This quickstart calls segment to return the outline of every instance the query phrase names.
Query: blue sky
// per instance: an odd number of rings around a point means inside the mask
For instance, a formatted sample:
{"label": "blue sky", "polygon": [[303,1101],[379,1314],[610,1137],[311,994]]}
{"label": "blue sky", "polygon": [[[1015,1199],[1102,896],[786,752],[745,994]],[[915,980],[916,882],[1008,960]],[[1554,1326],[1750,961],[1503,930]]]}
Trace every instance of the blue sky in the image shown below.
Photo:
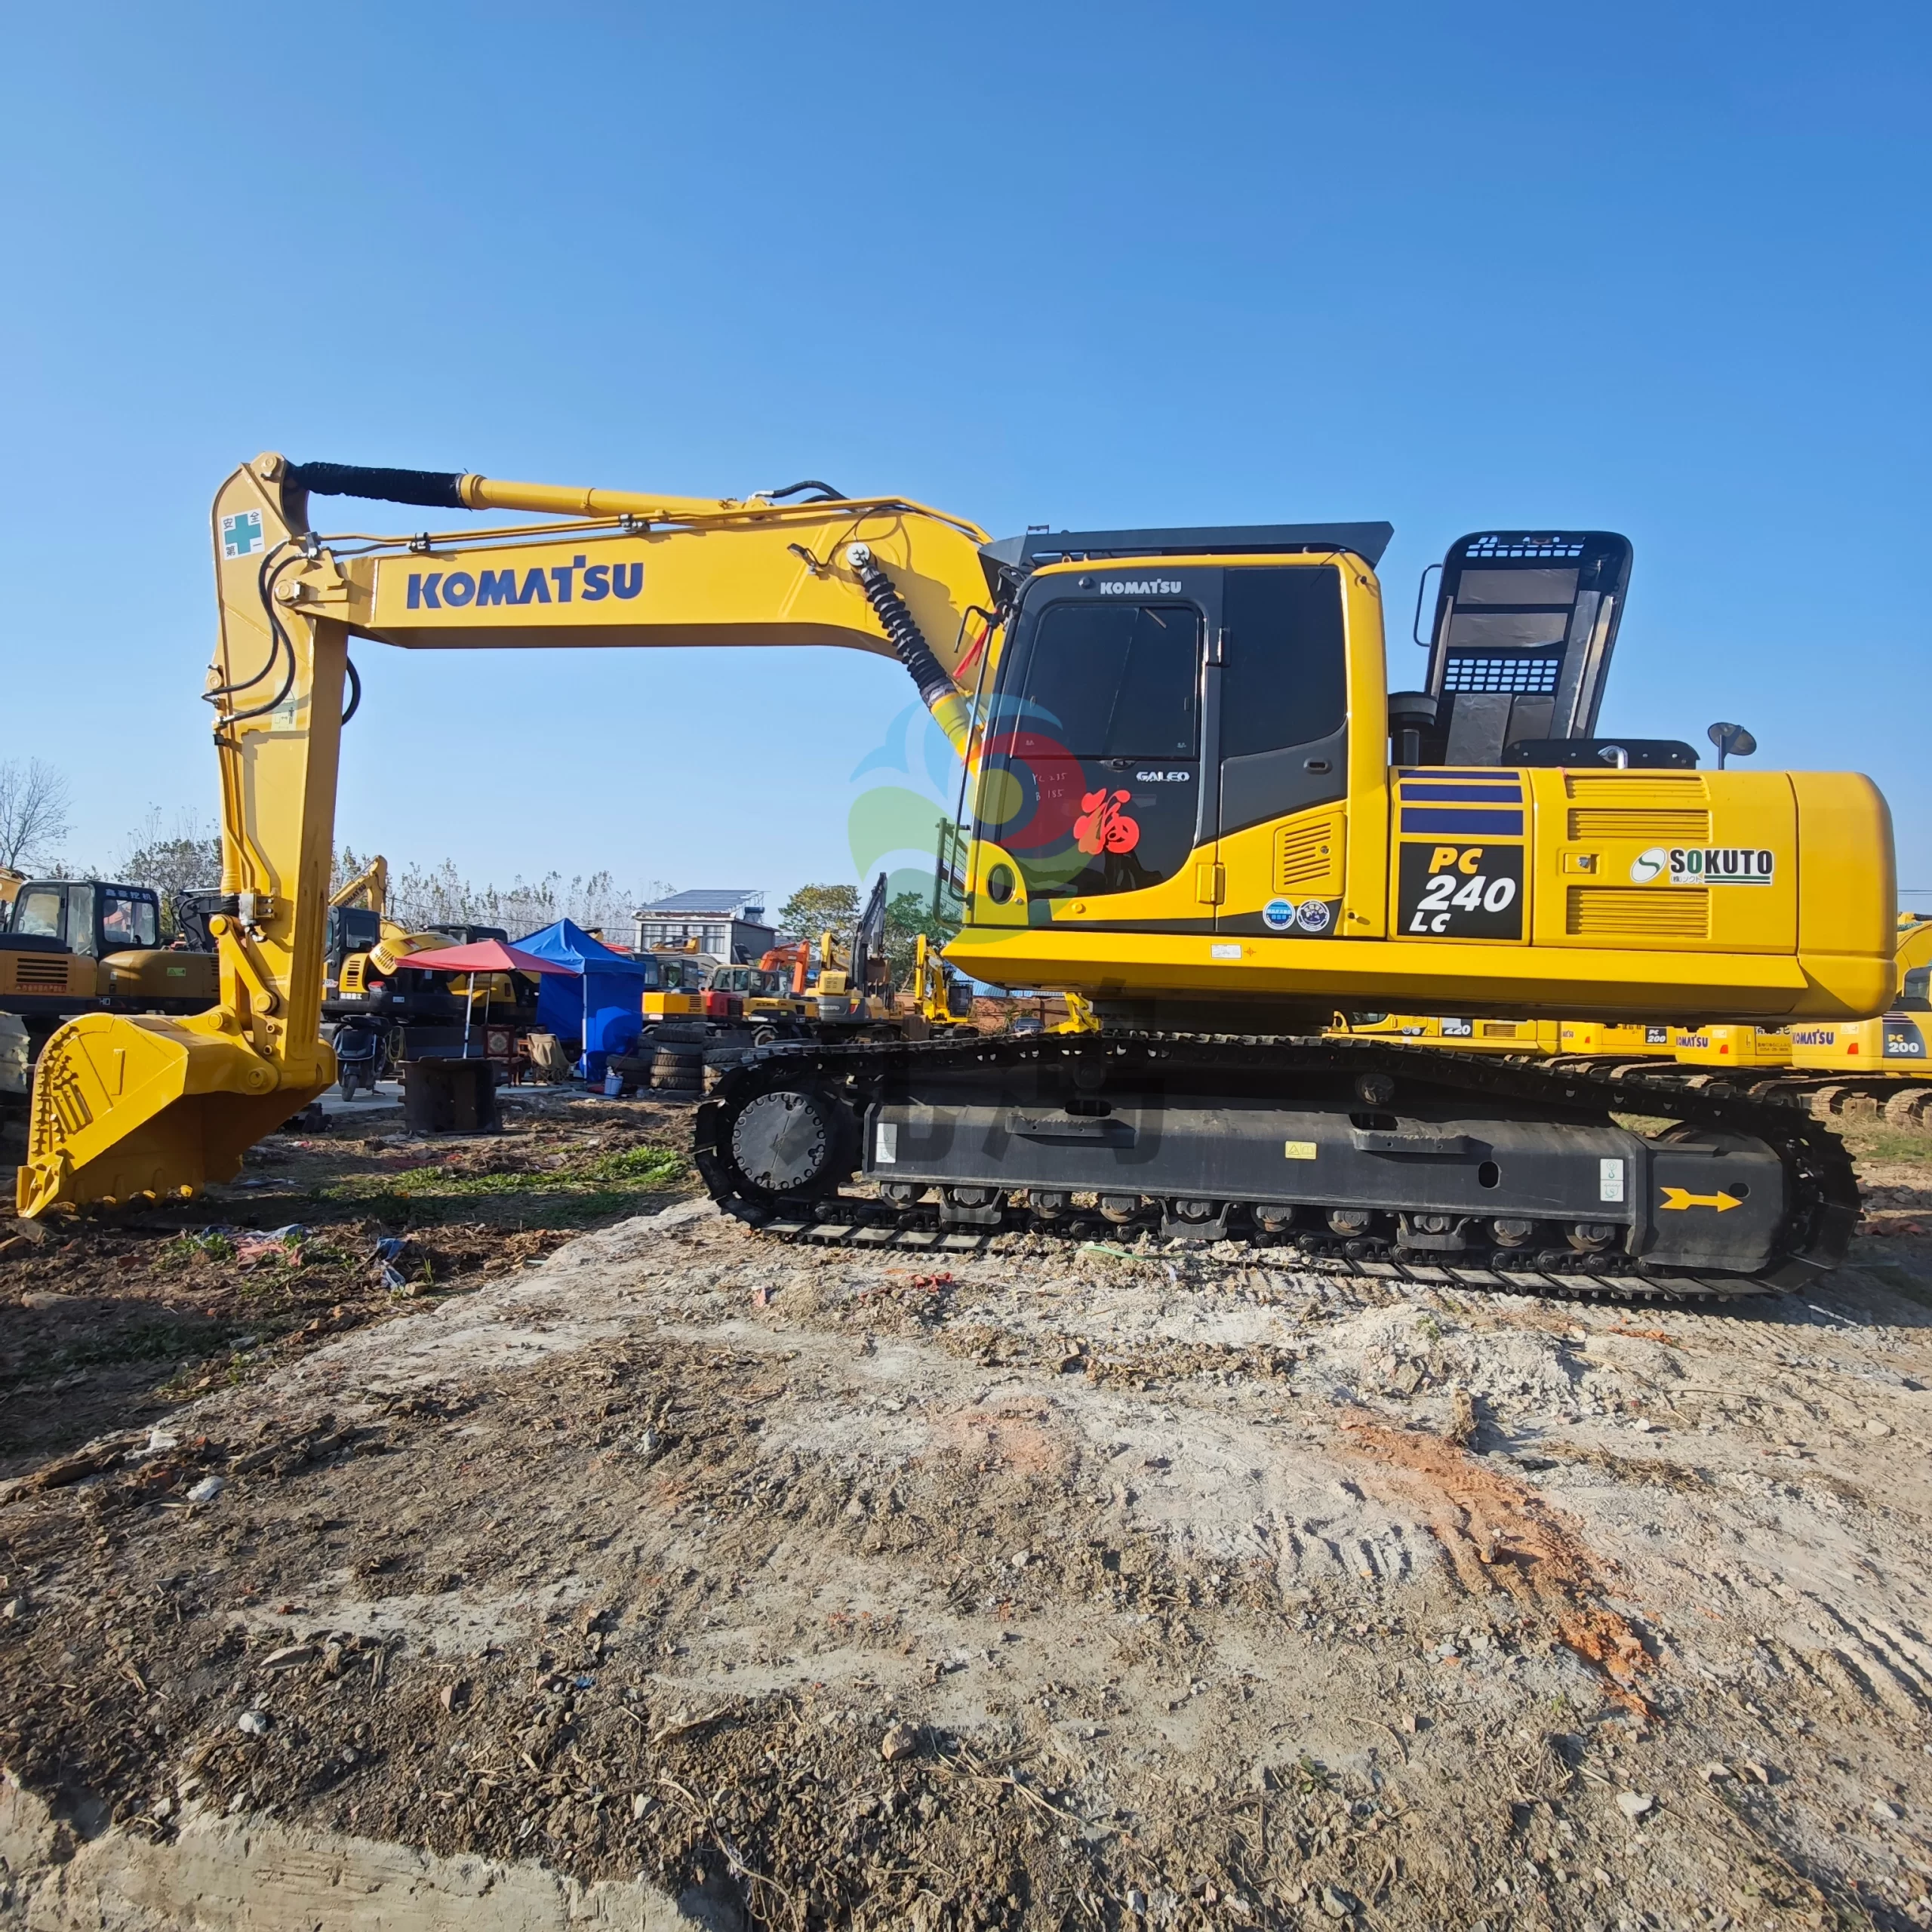
{"label": "blue sky", "polygon": [[[1399,632],[1421,568],[1464,531],[1512,524],[1608,525],[1634,538],[1637,565],[1604,719],[1610,730],[1694,739],[1721,717],[1755,731],[1760,766],[1866,770],[1893,801],[1904,885],[1932,888],[1927,723],[1927,10],[1879,5],[1840,20],[1787,5],[781,7],[583,5],[10,8],[0,28],[5,612],[9,757],[36,749],[66,768],[83,801],[72,851],[110,862],[150,808],[208,816],[214,785],[199,688],[211,629],[205,511],[219,477],[256,451],[712,494],[814,476],[943,504],[992,528],[1387,517],[1398,529],[1383,572]],[[847,810],[907,700],[897,666],[838,651],[407,654],[361,648],[368,696],[346,750],[339,832],[351,844],[497,878],[608,867],[623,880],[788,887],[850,873]],[[1413,681],[1422,654],[1392,641],[1394,681]]]}

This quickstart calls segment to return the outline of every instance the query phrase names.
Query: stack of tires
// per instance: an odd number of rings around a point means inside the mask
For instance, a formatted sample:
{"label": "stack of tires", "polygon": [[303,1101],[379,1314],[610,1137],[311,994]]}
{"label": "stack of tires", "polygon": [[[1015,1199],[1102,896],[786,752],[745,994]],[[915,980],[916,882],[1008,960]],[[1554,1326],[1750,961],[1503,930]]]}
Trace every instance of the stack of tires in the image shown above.
{"label": "stack of tires", "polygon": [[645,1079],[651,1094],[666,1101],[694,1103],[702,1097],[704,1086],[705,1052],[703,1028],[683,1025],[659,1024],[652,1038],[640,1044],[645,1050],[637,1058],[648,1068]]}

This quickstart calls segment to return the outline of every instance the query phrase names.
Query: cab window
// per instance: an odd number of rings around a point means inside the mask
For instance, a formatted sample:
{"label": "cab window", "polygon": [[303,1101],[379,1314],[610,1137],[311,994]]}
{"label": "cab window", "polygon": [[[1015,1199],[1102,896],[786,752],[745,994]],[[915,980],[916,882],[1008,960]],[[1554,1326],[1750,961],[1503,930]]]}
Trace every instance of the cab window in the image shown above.
{"label": "cab window", "polygon": [[1193,604],[1062,600],[1046,604],[1021,644],[1011,678],[1003,685],[977,792],[979,836],[998,844],[1018,863],[1032,898],[1115,894],[1149,887],[1175,875],[1192,851],[1198,819],[1201,613]]}
{"label": "cab window", "polygon": [[1057,603],[1044,610],[1036,629],[1023,693],[1027,708],[1069,752],[1083,759],[1121,758],[1138,760],[1192,756],[1195,751],[1198,614],[1191,605]]}
{"label": "cab window", "polygon": [[57,888],[24,891],[14,903],[11,930],[21,935],[60,940],[63,936],[61,931],[63,894]]}
{"label": "cab window", "polygon": [[157,910],[154,901],[142,895],[103,894],[100,903],[100,932],[103,952],[110,953],[125,949],[153,948],[158,943]]}
{"label": "cab window", "polygon": [[1346,712],[1346,661],[1340,573],[1331,567],[1230,569],[1226,574],[1223,611],[1229,637],[1220,709],[1221,756],[1229,759],[1308,743],[1329,737],[1341,728]]}

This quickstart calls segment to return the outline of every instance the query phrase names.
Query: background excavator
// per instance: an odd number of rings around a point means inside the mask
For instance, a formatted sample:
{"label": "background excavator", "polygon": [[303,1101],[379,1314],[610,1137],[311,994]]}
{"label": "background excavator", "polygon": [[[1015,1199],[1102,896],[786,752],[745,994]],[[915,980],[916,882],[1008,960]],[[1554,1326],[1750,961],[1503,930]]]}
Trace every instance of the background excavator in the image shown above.
{"label": "background excavator", "polygon": [[163,943],[160,895],[150,887],[94,879],[37,878],[0,868],[0,1121],[9,1140],[23,1137],[34,1067],[46,1042],[66,1020],[84,1012],[139,1011],[189,1014],[205,1010],[217,995],[214,960]]}
{"label": "background excavator", "polygon": [[[1386,525],[1033,534],[996,543],[972,524],[901,498],[841,498],[819,485],[716,501],[287,461],[264,455],[227,479],[213,512],[221,629],[205,694],[215,709],[223,841],[220,1004],[192,1018],[88,1014],[61,1029],[41,1059],[21,1211],[192,1189],[233,1172],[243,1149],[321,1090],[333,1072],[318,1026],[339,732],[356,706],[350,637],[407,648],[820,643],[897,655],[973,774],[964,924],[947,958],[977,980],[1077,994],[1094,1029],[1017,1039],[781,1044],[752,1053],[698,1112],[695,1157],[722,1207],[779,1235],[930,1245],[1010,1226],[1143,1225],[1176,1234],[1286,1242],[1364,1268],[1561,1290],[1723,1294],[1801,1282],[1838,1259],[1858,1208],[1848,1160],[1829,1133],[1788,1109],[1320,1032],[1337,1008],[1648,1023],[1684,1014],[1757,1025],[1876,1016],[1894,992],[1890,819],[1874,786],[1855,774],[1696,771],[1684,746],[1567,737],[1620,612],[1629,546],[1602,533],[1492,531],[1459,543],[1444,570],[1449,617],[1439,691],[1388,694],[1377,560]],[[550,518],[445,534],[324,537],[309,522],[313,494]],[[1647,1136],[1616,1117],[1660,1113],[1675,1124]]]}

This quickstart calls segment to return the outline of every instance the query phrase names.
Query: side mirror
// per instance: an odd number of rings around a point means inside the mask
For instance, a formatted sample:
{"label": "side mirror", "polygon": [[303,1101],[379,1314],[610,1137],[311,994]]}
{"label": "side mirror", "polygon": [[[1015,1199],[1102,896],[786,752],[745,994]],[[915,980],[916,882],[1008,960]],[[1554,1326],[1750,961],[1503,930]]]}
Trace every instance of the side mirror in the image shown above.
{"label": "side mirror", "polygon": [[1726,759],[1729,755],[1749,756],[1758,749],[1754,736],[1746,728],[1737,724],[1719,721],[1709,726],[1706,736],[1718,751],[1718,769],[1724,769]]}

